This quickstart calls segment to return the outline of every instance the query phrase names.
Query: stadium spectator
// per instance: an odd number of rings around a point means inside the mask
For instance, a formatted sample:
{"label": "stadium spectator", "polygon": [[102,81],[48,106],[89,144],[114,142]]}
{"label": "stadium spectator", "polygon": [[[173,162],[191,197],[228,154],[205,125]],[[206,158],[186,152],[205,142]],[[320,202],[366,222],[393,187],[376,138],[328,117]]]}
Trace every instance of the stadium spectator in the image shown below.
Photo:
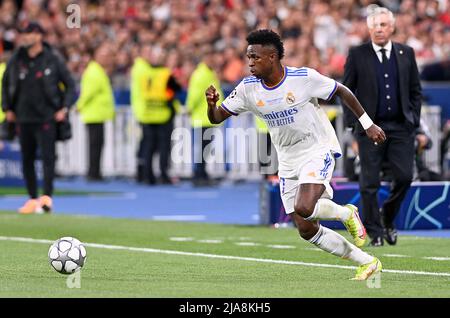
{"label": "stadium spectator", "polygon": [[[139,46],[146,43],[158,43],[166,51],[175,50],[179,55],[179,67],[185,71],[182,78],[177,78],[185,89],[202,47],[212,45],[224,59],[226,47],[241,53],[245,48],[245,33],[256,27],[267,27],[280,31],[284,38],[297,43],[308,41],[313,43],[305,50],[289,50],[287,61],[298,61],[293,64],[310,66],[307,61],[318,52],[308,49],[315,45],[321,55],[312,57],[315,64],[326,65],[328,57],[327,50],[332,46],[339,55],[346,55],[349,47],[361,44],[369,38],[364,22],[367,13],[365,7],[374,3],[386,6],[398,13],[397,31],[394,40],[412,46],[418,55],[419,70],[427,64],[440,61],[442,53],[441,48],[446,46],[445,35],[448,31],[450,6],[449,1],[422,0],[384,1],[361,0],[335,1],[312,0],[296,1],[205,1],[201,0],[163,1],[156,0],[115,1],[107,0],[101,1],[81,0],[77,2],[81,10],[81,28],[68,29],[66,25],[66,7],[68,2],[64,0],[36,1],[23,1],[3,0],[1,5],[0,36],[5,50],[10,50],[16,41],[14,28],[32,17],[36,18],[48,29],[47,40],[66,54],[70,69],[79,79],[89,59],[87,54],[105,40],[114,42],[118,53],[114,66],[112,84],[123,85],[124,81],[113,78],[129,78],[129,71],[134,60]],[[342,73],[327,73],[329,69],[323,69],[324,74],[340,79]],[[424,48],[428,46],[433,49],[422,52],[416,46]],[[224,63],[219,67],[230,67],[230,63]],[[233,61],[232,67],[237,67],[237,61]],[[445,52],[449,55],[448,47]]]}
{"label": "stadium spectator", "polygon": [[228,46],[224,51],[223,57],[225,61],[223,69],[223,86],[227,85],[230,88],[226,90],[229,91],[243,78],[244,74],[245,66],[242,60],[236,50]]}
{"label": "stadium spectator", "polygon": [[[397,241],[397,232],[394,225],[394,221],[413,178],[414,144],[414,132],[420,123],[421,97],[421,88],[413,48],[390,40],[395,28],[395,17],[387,8],[376,7],[367,18],[371,41],[351,49],[346,62],[343,83],[351,89],[366,108],[369,115],[388,135],[387,142],[382,145],[375,143],[367,137],[363,128],[352,114],[344,109],[348,125],[355,126],[355,137],[358,143],[361,171],[359,179],[363,210],[364,224],[372,240],[370,244],[374,246],[382,246],[384,242],[383,237],[391,245],[395,245]],[[384,158],[388,160],[392,173],[393,182],[390,195],[380,210],[377,194],[380,186],[380,172]]]}
{"label": "stadium spectator", "polygon": [[[59,53],[43,41],[44,31],[43,27],[35,22],[30,22],[21,33],[21,45],[8,62],[2,83],[2,106],[8,122],[16,122],[18,129],[21,148],[23,173],[28,193],[30,199],[19,209],[19,213],[29,214],[43,211],[50,212],[52,208],[53,182],[55,170],[55,157],[56,123],[65,120],[68,111],[74,101],[75,95],[75,85],[72,77]],[[43,194],[38,200],[38,194],[35,165],[38,149],[43,163],[43,173],[44,183]]]}
{"label": "stadium spectator", "polygon": [[[437,81],[439,82],[450,81],[450,58],[444,61],[440,61],[435,63],[431,63],[424,66],[420,74],[420,78],[425,81]],[[450,36],[449,39],[450,41]]]}
{"label": "stadium spectator", "polygon": [[[249,111],[266,121],[278,153],[281,196],[286,213],[292,217],[302,238],[331,254],[354,261],[359,265],[354,280],[365,280],[382,269],[379,260],[357,248],[364,246],[366,239],[365,229],[359,218],[357,208],[351,205],[341,206],[332,201],[333,193],[329,183],[334,169],[334,157],[342,154],[335,132],[325,114],[318,104],[318,98],[328,99],[335,94],[342,98],[364,125],[367,134],[372,141],[381,144],[386,138],[383,131],[371,121],[354,95],[344,86],[310,68],[299,68],[283,66],[280,62],[284,55],[283,44],[278,34],[266,29],[252,31],[247,38],[248,44],[247,55],[252,76],[244,78],[228,97],[218,107],[219,94],[213,85],[205,91],[208,104],[207,114],[210,121],[215,124],[220,123],[230,117]],[[339,234],[319,224],[318,220],[341,220],[352,236],[356,245],[352,244]]]}
{"label": "stadium spectator", "polygon": [[206,170],[206,162],[204,156],[206,155],[204,151],[211,141],[204,133],[211,132],[211,136],[215,135],[210,130],[217,126],[209,121],[207,114],[208,105],[204,97],[205,90],[212,84],[220,91],[221,97],[223,95],[218,77],[214,69],[214,62],[215,52],[210,48],[205,48],[203,53],[202,60],[192,74],[189,82],[188,93],[186,103],[188,112],[191,118],[191,125],[193,129],[194,136],[193,141],[194,141],[193,150],[194,155],[193,180],[194,185],[203,186],[212,183]]}
{"label": "stadium spectator", "polygon": [[104,180],[101,171],[101,158],[104,141],[104,123],[114,118],[115,111],[114,108],[114,98],[109,76],[112,70],[112,65],[111,46],[108,44],[102,44],[95,52],[92,60],[90,61],[82,75],[80,89],[80,95],[77,104],[77,109],[81,116],[81,120],[87,126],[89,162],[87,176],[87,180],[92,181],[99,181]]}
{"label": "stadium spectator", "polygon": [[[2,82],[3,76],[6,69],[6,62],[1,59],[0,60],[0,83]],[[5,119],[5,115],[1,107],[0,108],[0,125]],[[0,84],[0,106],[1,106],[1,101],[2,88]]]}

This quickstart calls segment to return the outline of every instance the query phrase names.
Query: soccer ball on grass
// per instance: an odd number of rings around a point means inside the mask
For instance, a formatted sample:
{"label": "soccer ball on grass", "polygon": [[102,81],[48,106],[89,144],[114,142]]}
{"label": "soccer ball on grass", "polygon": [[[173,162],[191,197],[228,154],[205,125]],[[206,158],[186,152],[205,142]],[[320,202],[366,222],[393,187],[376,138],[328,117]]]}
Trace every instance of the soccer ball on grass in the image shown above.
{"label": "soccer ball on grass", "polygon": [[84,246],[78,239],[71,237],[63,237],[54,242],[50,247],[48,254],[49,261],[51,266],[58,272],[62,274],[70,274],[74,273],[78,271],[82,268],[85,263],[87,254]]}

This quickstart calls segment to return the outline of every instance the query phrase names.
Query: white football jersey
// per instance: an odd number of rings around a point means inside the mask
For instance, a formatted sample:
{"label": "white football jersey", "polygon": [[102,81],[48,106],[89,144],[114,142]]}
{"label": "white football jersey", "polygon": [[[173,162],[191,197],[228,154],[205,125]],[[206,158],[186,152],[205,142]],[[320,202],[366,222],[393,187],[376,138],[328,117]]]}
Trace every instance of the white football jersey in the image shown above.
{"label": "white football jersey", "polygon": [[223,102],[221,106],[229,113],[236,116],[246,111],[250,111],[265,121],[278,154],[279,164],[279,177],[290,178],[295,177],[299,165],[307,160],[312,153],[327,151],[332,153],[336,158],[341,156],[342,152],[334,130],[325,112],[318,103],[318,98],[326,100],[330,99],[338,87],[334,80],[322,75],[313,69],[304,67],[300,68],[284,67],[284,76],[280,83],[273,87],[268,87],[259,79],[253,76],[245,77]]}

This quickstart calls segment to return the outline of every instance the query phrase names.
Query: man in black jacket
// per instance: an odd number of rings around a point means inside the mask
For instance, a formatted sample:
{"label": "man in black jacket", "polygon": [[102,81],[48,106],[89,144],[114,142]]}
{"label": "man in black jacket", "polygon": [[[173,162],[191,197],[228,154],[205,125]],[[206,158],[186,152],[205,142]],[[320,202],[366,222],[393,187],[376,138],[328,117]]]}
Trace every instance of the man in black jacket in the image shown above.
{"label": "man in black jacket", "polygon": [[[420,125],[421,96],[421,88],[417,66],[413,49],[406,45],[395,43],[390,40],[394,30],[395,18],[391,11],[385,8],[377,7],[367,18],[371,42],[361,45],[350,50],[345,67],[343,84],[352,90],[365,108],[369,117],[386,132],[387,141],[381,145],[374,143],[366,136],[363,128],[352,114],[344,107],[346,125],[355,127],[355,135],[358,142],[361,165],[361,173],[359,178],[362,201],[364,224],[372,240],[371,246],[383,246],[383,236],[390,245],[396,244],[397,238],[397,233],[394,226],[394,221],[412,181],[413,171],[415,129]],[[392,173],[393,181],[390,194],[380,210],[377,195],[380,184],[380,169],[384,158],[389,162]]]}
{"label": "man in black jacket", "polygon": [[[30,199],[19,209],[19,213],[26,214],[51,211],[55,162],[56,122],[65,121],[70,106],[74,103],[75,95],[75,85],[71,75],[64,63],[61,56],[43,41],[44,30],[37,22],[30,22],[21,35],[22,45],[13,55],[8,63],[2,82],[2,106],[7,121],[16,123],[22,154],[22,167],[27,189]],[[38,200],[37,181],[34,163],[36,159],[38,148],[42,159],[44,184],[43,195]]]}

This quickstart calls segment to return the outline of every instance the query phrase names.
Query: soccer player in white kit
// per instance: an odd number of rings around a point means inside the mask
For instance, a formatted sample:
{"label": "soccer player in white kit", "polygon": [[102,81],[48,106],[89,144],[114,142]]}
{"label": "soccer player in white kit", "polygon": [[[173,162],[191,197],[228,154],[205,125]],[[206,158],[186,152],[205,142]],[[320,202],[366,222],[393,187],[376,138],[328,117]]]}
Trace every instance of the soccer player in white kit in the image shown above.
{"label": "soccer player in white kit", "polygon": [[[370,139],[376,144],[382,143],[386,138],[383,130],[374,124],[351,91],[341,84],[307,67],[298,68],[283,66],[280,62],[284,55],[283,44],[278,34],[270,30],[263,29],[251,32],[247,37],[247,54],[251,76],[244,78],[220,106],[216,105],[219,95],[212,85],[205,92],[208,105],[208,116],[211,123],[217,124],[231,116],[235,116],[249,110],[266,122],[279,159],[280,191],[285,210],[293,219],[301,237],[319,248],[332,254],[356,262],[359,266],[353,279],[364,280],[381,270],[382,266],[379,260],[361,250],[366,240],[366,231],[359,217],[357,208],[352,205],[340,206],[332,201],[333,191],[329,183],[331,179],[336,159],[342,153],[334,130],[325,113],[318,103],[318,98],[328,100],[336,93],[359,119]],[[343,236],[319,224],[318,220],[341,220],[353,238],[355,245],[347,241]]]}

